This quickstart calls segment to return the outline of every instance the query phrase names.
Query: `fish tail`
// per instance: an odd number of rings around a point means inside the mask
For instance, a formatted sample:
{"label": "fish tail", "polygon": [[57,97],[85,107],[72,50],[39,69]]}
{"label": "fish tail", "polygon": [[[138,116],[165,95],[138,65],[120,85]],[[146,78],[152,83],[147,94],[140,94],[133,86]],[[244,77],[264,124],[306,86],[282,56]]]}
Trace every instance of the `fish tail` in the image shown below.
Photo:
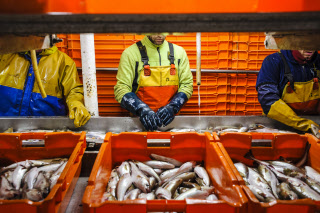
{"label": "fish tail", "polygon": [[253,153],[252,155],[252,150],[251,149],[243,156],[246,158],[252,160],[254,160]]}

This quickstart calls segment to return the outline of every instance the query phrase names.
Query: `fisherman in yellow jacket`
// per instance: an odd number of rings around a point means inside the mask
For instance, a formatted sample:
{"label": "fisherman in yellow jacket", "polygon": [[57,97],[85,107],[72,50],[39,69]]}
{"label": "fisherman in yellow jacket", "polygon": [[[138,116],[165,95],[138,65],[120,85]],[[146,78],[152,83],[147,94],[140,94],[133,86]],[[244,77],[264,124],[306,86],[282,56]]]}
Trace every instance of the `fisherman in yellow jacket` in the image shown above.
{"label": "fisherman in yellow jacket", "polygon": [[83,91],[83,87],[79,79],[75,63],[71,58],[57,49],[54,45],[52,48],[46,49],[41,52],[37,53],[37,62],[42,83],[47,96],[46,98],[42,98],[38,85],[35,82],[35,78],[29,53],[17,53],[0,55],[0,116],[65,116],[69,113],[70,119],[74,119],[74,123],[75,127],[79,127],[83,125],[90,119],[90,115],[84,105]]}
{"label": "fisherman in yellow jacket", "polygon": [[175,116],[192,95],[193,89],[193,77],[190,69],[189,62],[186,52],[183,48],[177,45],[170,43],[165,40],[166,34],[155,34],[146,36],[140,41],[130,46],[123,52],[121,57],[117,75],[117,83],[114,88],[115,97],[122,107],[126,109],[134,115],[139,116],[142,123],[146,130],[154,130],[163,125],[165,126],[172,122]]}

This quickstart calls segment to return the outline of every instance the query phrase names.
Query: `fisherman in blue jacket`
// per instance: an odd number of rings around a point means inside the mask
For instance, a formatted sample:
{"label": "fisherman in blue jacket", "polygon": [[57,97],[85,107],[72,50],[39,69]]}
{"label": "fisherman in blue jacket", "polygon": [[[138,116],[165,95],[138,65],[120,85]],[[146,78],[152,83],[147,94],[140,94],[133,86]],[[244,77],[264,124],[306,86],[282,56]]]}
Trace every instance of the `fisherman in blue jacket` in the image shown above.
{"label": "fisherman in blue jacket", "polygon": [[282,50],[277,53],[271,54],[265,58],[257,78],[256,87],[258,94],[258,99],[265,114],[269,117],[301,131],[310,131],[314,126],[319,128],[318,124],[311,120],[304,118],[298,116],[301,115],[320,115],[320,107],[319,103],[320,97],[319,81],[320,73],[320,56],[317,51],[301,50]]}

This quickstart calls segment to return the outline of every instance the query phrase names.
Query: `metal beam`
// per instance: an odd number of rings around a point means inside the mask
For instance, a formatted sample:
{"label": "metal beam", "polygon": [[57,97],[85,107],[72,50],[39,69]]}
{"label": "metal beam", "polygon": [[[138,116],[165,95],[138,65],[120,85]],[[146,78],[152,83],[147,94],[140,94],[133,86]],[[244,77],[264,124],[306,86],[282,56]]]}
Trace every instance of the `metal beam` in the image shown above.
{"label": "metal beam", "polygon": [[[137,117],[107,117],[91,118],[85,126],[77,129],[74,128],[73,120],[66,117],[0,117],[0,133],[12,127],[14,131],[21,130],[48,129],[62,130],[66,128],[76,131],[102,131],[118,133],[128,131],[142,131],[144,128]],[[295,130],[279,122],[264,116],[176,116],[173,122],[168,125],[168,126],[160,128],[161,131],[166,131],[173,128],[178,129],[186,128],[184,129],[206,130],[207,128],[225,125],[238,126],[247,126],[254,123],[261,124],[271,128],[275,128],[283,130],[295,131]],[[320,116],[302,116],[317,122],[315,123],[320,123]]]}
{"label": "metal beam", "polygon": [[23,33],[27,34],[50,33],[134,33],[157,32],[258,32],[305,31],[320,31],[320,12],[297,12],[295,13],[232,13],[210,14],[125,14],[121,15],[117,14],[86,14],[54,15],[50,14],[28,15],[0,15],[0,34]]}

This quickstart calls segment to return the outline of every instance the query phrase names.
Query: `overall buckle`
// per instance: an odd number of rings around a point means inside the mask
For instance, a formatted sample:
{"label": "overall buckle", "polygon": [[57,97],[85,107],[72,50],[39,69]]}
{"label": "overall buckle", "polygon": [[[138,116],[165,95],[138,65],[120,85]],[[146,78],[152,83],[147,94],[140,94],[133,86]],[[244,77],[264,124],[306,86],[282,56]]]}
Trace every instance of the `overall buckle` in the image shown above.
{"label": "overall buckle", "polygon": [[150,76],[151,74],[150,65],[144,65],[144,75],[146,76]]}
{"label": "overall buckle", "polygon": [[175,75],[176,73],[175,64],[171,64],[170,73],[170,75]]}
{"label": "overall buckle", "polygon": [[313,80],[314,82],[313,86],[313,90],[318,90],[319,88],[318,78],[314,78]]}
{"label": "overall buckle", "polygon": [[288,82],[287,85],[287,93],[293,93],[293,90],[290,85],[290,82]]}

